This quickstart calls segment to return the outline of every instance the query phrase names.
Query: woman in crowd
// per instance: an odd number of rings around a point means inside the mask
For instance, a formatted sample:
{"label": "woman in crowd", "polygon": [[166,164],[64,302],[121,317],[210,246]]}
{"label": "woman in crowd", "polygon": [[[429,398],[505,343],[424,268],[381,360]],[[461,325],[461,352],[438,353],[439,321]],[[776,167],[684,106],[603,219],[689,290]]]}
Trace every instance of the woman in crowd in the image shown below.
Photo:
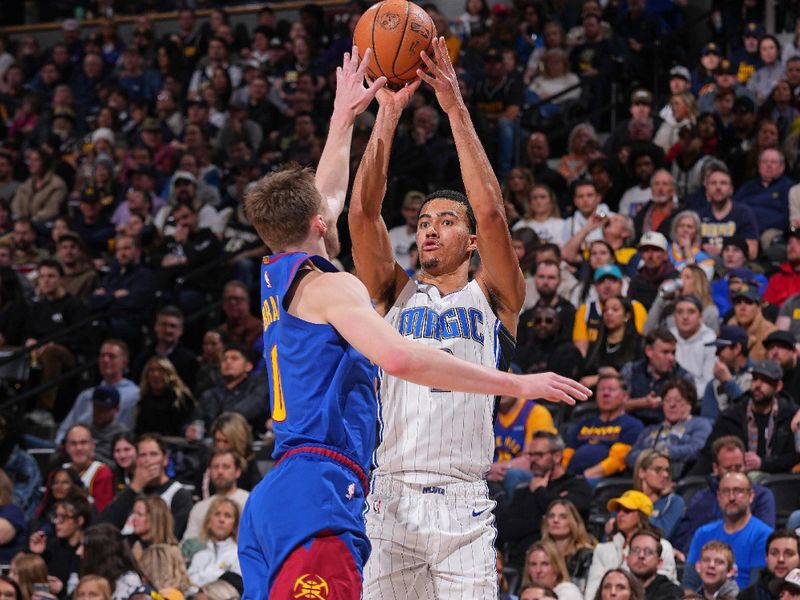
{"label": "woman in crowd", "polygon": [[84,533],[81,548],[81,576],[96,575],[105,578],[113,587],[112,600],[127,600],[135,588],[142,584],[139,568],[127,542],[117,528],[107,522],[89,527]]}
{"label": "woman in crowd", "polygon": [[186,597],[194,589],[190,581],[183,556],[180,549],[177,545],[158,543],[150,546],[144,550],[140,562],[143,578],[154,588],[165,597],[175,590]]}
{"label": "woman in crowd", "polygon": [[524,205],[526,209],[524,218],[513,225],[513,230],[525,227],[532,229],[543,242],[551,242],[561,245],[563,241],[564,225],[564,220],[560,218],[560,214],[557,201],[553,190],[546,185],[540,184],[535,184],[530,188],[527,200]]}
{"label": "woman in crowd", "polygon": [[135,438],[132,433],[125,431],[116,434],[112,439],[112,452],[113,462],[112,469],[114,477],[113,481],[115,494],[124,489],[130,483],[135,467],[137,455],[137,449],[135,443]]}
{"label": "woman in crowd", "polygon": [[[680,295],[694,295],[700,300],[703,307],[702,315],[704,323],[715,332],[719,331],[720,321],[719,310],[713,299],[709,279],[704,268],[695,264],[686,264],[680,270],[679,284],[681,290],[675,289],[677,281],[671,279],[662,284],[660,292],[648,311],[644,327],[645,336],[657,328],[663,326],[668,328],[674,326],[674,317],[675,299]],[[675,291],[668,291],[671,287]]]}
{"label": "woman in crowd", "polygon": [[80,494],[86,496],[86,491],[78,473],[70,468],[59,468],[51,472],[45,488],[45,492],[35,512],[35,516],[30,527],[35,530],[41,530],[47,533],[52,533],[52,520],[54,516],[56,503],[63,500],[69,496]]}
{"label": "woman in crowd", "polygon": [[672,109],[671,114],[667,113],[666,117],[653,138],[653,143],[663,149],[665,153],[669,152],[672,147],[678,142],[681,129],[694,127],[698,113],[694,96],[688,92],[678,94],[673,95],[670,100],[670,105]]}
{"label": "woman in crowd", "polygon": [[760,38],[759,45],[759,54],[763,65],[747,80],[747,87],[756,97],[757,105],[762,105],[779,80],[784,76],[785,68],[781,60],[781,45],[775,36],[768,34]]}
{"label": "woman in crowd", "polygon": [[168,544],[177,545],[178,541],[174,534],[173,518],[169,508],[160,496],[142,496],[135,501],[132,512],[133,533],[128,540],[131,546],[133,555],[137,560],[141,559],[144,549],[153,544]]}
{"label": "woman in crowd", "polygon": [[615,568],[607,571],[603,576],[597,589],[596,594],[592,597],[588,596],[586,597],[595,600],[645,600],[645,595],[643,587],[640,581],[626,569],[620,568]]}
{"label": "woman in crowd", "polygon": [[[594,551],[592,562],[589,571],[585,593],[585,598],[593,598],[600,587],[603,576],[608,570],[622,567],[629,552],[629,543],[632,536],[638,529],[650,527],[649,520],[653,513],[653,504],[649,497],[637,490],[628,490],[621,497],[610,500],[606,508],[611,512],[616,512],[616,517],[610,519],[606,526],[606,531],[609,536],[609,541],[597,545]],[[672,546],[666,539],[662,539],[662,564],[658,571],[675,582],[677,574]]]}
{"label": "woman in crowd", "polygon": [[192,582],[199,586],[205,585],[217,579],[226,571],[232,571],[241,575],[237,551],[237,542],[240,513],[238,505],[232,500],[218,495],[210,505],[202,526],[199,539],[206,544],[205,548],[194,555],[188,570],[189,577]]}
{"label": "woman in crowd", "polygon": [[465,42],[476,31],[483,31],[487,25],[490,17],[490,9],[487,0],[466,0],[464,11],[457,19],[457,28],[459,34]]}
{"label": "woman in crowd", "polygon": [[689,210],[679,212],[672,221],[670,232],[671,241],[668,252],[670,260],[679,271],[685,266],[690,264],[699,265],[709,279],[713,279],[715,263],[714,259],[703,251],[700,246],[701,242],[701,222],[697,213]]}
{"label": "woman in crowd", "polygon": [[585,385],[590,387],[595,386],[600,368],[612,367],[618,371],[622,370],[623,365],[641,358],[641,337],[636,330],[633,307],[630,301],[624,298],[616,296],[608,299],[603,306],[602,321],[597,339],[590,344],[584,368],[584,375],[580,381]]}
{"label": "woman in crowd", "polygon": [[678,479],[688,468],[705,445],[712,428],[711,420],[692,416],[697,400],[696,388],[691,382],[681,378],[675,378],[662,385],[660,391],[664,421],[647,427],[642,431],[626,457],[626,463],[633,468],[641,453],[648,449],[663,451],[669,458],[672,478]]}
{"label": "woman in crowd", "polygon": [[526,553],[524,570],[522,578],[522,585],[536,583],[552,589],[556,594],[558,600],[582,600],[583,596],[578,587],[570,581],[569,574],[564,559],[554,544],[544,541],[540,541],[533,544]]}
{"label": "woman in crowd", "polygon": [[762,109],[761,113],[777,126],[779,134],[779,138],[785,140],[790,131],[792,125],[800,113],[794,103],[794,98],[791,84],[785,79],[780,79],[776,84],[769,96]]}
{"label": "woman in crowd", "polygon": [[567,52],[560,48],[553,48],[545,51],[542,57],[543,68],[541,73],[533,79],[527,89],[526,98],[530,103],[545,101],[571,88],[571,90],[554,99],[542,108],[550,108],[543,116],[550,117],[555,116],[560,112],[557,107],[565,102],[578,99],[581,94],[580,80],[577,75],[571,72]]}
{"label": "woman in crowd", "polygon": [[194,600],[239,600],[241,596],[238,590],[230,583],[224,580],[218,579],[207,584],[201,587]]}
{"label": "woman in crowd", "polygon": [[551,502],[542,521],[541,530],[541,541],[552,543],[557,549],[559,554],[563,556],[570,579],[583,592],[592,558],[595,542],[586,530],[584,522],[573,503],[568,500],[559,499]]}
{"label": "woman in crowd", "polygon": [[674,486],[672,481],[670,459],[667,453],[654,449],[646,449],[640,453],[633,467],[633,489],[640,491],[649,497],[653,504],[653,512],[650,518],[650,524],[663,532],[664,537],[670,538],[684,512],[685,505],[682,497],[672,491]]}
{"label": "woman in crowd", "polygon": [[[594,273],[600,266],[617,264],[614,251],[610,244],[604,240],[594,240],[588,244],[588,261],[583,261],[578,276],[579,284],[574,289],[571,295],[570,300],[576,307],[583,303],[597,302],[598,298],[594,283]],[[627,293],[629,278],[623,275],[622,295]]]}
{"label": "woman in crowd", "polygon": [[534,79],[541,71],[543,67],[543,59],[545,52],[554,49],[559,49],[566,52],[569,50],[567,44],[566,34],[562,25],[557,20],[551,20],[544,25],[543,32],[543,45],[535,48],[529,56],[523,78],[525,85],[530,85]]}
{"label": "woman in crowd", "polygon": [[68,191],[65,181],[50,169],[50,157],[42,148],[27,149],[27,164],[30,175],[16,191],[11,203],[12,212],[15,218],[26,218],[38,223],[44,223],[50,221],[58,215],[66,198]]}
{"label": "woman in crowd", "polygon": [[0,596],[5,600],[23,600],[21,591],[18,584],[10,576],[3,574],[0,577]]}
{"label": "woman in crowd", "polygon": [[588,164],[593,157],[590,154],[591,149],[599,146],[599,143],[596,131],[593,126],[588,123],[582,123],[575,126],[570,133],[568,140],[568,153],[561,158],[558,168],[559,173],[566,179],[567,183],[571,183],[583,175],[586,171]]}
{"label": "woman in crowd", "polygon": [[169,359],[156,356],[148,360],[143,371],[140,386],[140,397],[135,431],[137,435],[147,432],[155,432],[167,436],[181,436],[185,425],[194,408],[194,401],[191,391],[178,374]]}
{"label": "woman in crowd", "polygon": [[543,585],[533,583],[521,586],[518,598],[521,600],[541,600],[547,598],[554,600],[558,599],[556,593],[551,589]]}
{"label": "woman in crowd", "polygon": [[23,510],[13,502],[13,484],[6,473],[0,468],[0,530],[4,531],[0,542],[0,564],[8,563],[15,554],[24,544],[26,531],[26,520]]}
{"label": "woman in crowd", "polygon": [[110,583],[103,577],[92,575],[87,575],[80,578],[73,595],[74,600],[111,600],[112,596],[112,591]]}
{"label": "woman in crowd", "polygon": [[[252,430],[246,420],[241,414],[233,412],[223,412],[213,421],[210,432],[215,449],[231,449],[246,460],[246,464],[237,483],[238,487],[249,491],[262,479],[255,463],[252,447]],[[213,486],[210,481],[208,470],[203,475],[201,488],[203,499],[214,494]]]}
{"label": "woman in crowd", "polygon": [[503,197],[508,226],[513,229],[516,224],[520,221],[520,216],[524,211],[534,182],[532,173],[529,169],[522,167],[515,167],[509,171],[503,189]]}
{"label": "woman in crowd", "polygon": [[[21,592],[22,600],[31,600],[34,593],[34,586],[44,584],[52,591],[48,578],[48,572],[46,564],[40,555],[32,554],[20,552],[11,561],[9,576],[18,583]],[[59,584],[57,592],[62,588]]]}

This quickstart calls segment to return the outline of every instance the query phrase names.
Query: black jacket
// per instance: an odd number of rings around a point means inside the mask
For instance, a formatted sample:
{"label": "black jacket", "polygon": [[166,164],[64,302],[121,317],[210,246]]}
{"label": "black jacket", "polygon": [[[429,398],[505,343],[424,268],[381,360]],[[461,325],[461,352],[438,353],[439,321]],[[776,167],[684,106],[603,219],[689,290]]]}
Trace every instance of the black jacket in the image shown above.
{"label": "black jacket", "polygon": [[[155,306],[156,279],[152,272],[147,268],[137,264],[124,269],[116,261],[112,264],[110,272],[102,278],[98,287],[105,290],[105,294],[93,294],[89,299],[89,304],[93,312],[99,312],[107,310],[111,316],[122,318],[139,326],[148,319]],[[118,298],[113,293],[119,290],[126,290],[128,294]]]}
{"label": "black jacket", "polygon": [[552,501],[565,498],[573,503],[583,518],[587,519],[592,497],[591,487],[582,476],[566,473],[557,479],[550,481],[548,485],[533,492],[527,487],[516,490],[510,502],[504,506],[498,505],[496,512],[498,532],[503,542],[508,542],[510,546],[509,564],[520,567],[524,562],[525,553],[529,546],[540,537],[541,521]]}
{"label": "black jacket", "polygon": [[775,577],[766,568],[761,571],[759,578],[753,582],[739,593],[737,600],[772,600],[773,597],[768,588],[769,584]]}
{"label": "black jacket", "polygon": [[[99,521],[110,523],[116,527],[122,529],[131,513],[136,500],[140,495],[149,496],[159,496],[166,492],[175,481],[170,479],[165,484],[151,487],[145,487],[139,495],[128,486],[119,492],[101,514]],[[190,511],[193,505],[192,494],[185,488],[180,488],[172,497],[169,507],[174,523],[174,533],[177,539],[181,539],[187,524]]]}
{"label": "black jacket", "polygon": [[246,419],[253,429],[254,433],[262,433],[265,429],[265,423],[269,417],[267,400],[269,395],[267,378],[259,372],[252,372],[247,378],[231,390],[224,383],[204,392],[200,397],[192,419],[203,419],[208,429],[216,417],[223,412],[228,411],[238,412]]}
{"label": "black jacket", "polygon": [[[770,457],[762,457],[761,471],[769,473],[788,473],[800,459],[795,449],[794,438],[790,425],[793,416],[797,412],[797,408],[787,395],[780,392],[778,396],[778,408],[772,438],[766,442],[770,452]],[[714,442],[721,437],[731,435],[738,437],[748,447],[747,406],[752,397],[748,391],[734,404],[721,413],[717,418],[707,442],[690,474],[706,474],[710,472],[712,460],[711,449]]]}
{"label": "black jacket", "polygon": [[645,596],[646,600],[681,600],[683,597],[683,591],[681,587],[671,582],[666,576],[658,574],[655,578],[645,589]]}
{"label": "black jacket", "polygon": [[[179,342],[167,356],[181,378],[188,387],[193,388],[198,367],[197,357],[190,349],[180,343]],[[131,371],[131,380],[139,384],[145,366],[148,360],[156,355],[155,347],[151,346],[138,354],[132,364]]]}
{"label": "black jacket", "polygon": [[[87,308],[78,298],[68,293],[62,297],[52,301],[42,297],[35,300],[32,305],[26,331],[26,337],[30,338],[41,339],[62,332],[89,316]],[[80,328],[56,340],[56,342],[74,352],[81,352],[87,345],[86,328]]]}

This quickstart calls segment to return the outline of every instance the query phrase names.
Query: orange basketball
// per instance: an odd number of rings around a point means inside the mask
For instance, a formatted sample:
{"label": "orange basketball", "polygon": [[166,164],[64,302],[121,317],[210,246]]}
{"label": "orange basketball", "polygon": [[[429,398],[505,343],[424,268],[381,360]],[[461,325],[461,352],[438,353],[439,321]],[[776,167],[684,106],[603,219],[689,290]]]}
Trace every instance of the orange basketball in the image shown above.
{"label": "orange basketball", "polygon": [[436,35],[436,29],[429,15],[417,5],[406,0],[384,0],[372,6],[360,17],[354,32],[354,42],[362,53],[368,47],[372,49],[368,72],[373,79],[384,75],[390,84],[401,85],[416,78],[416,71],[421,62],[420,51],[429,50],[433,39]]}

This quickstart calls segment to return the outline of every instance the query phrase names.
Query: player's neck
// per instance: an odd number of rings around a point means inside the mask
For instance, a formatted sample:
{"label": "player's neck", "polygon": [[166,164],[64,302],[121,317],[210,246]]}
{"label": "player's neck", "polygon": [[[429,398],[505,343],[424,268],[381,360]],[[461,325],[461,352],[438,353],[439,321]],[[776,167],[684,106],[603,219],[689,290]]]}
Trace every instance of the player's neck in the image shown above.
{"label": "player's neck", "polygon": [[422,283],[435,286],[442,295],[453,293],[463,288],[468,283],[469,267],[468,260],[453,271],[446,273],[432,274],[428,272],[423,268],[418,279]]}
{"label": "player's neck", "polygon": [[323,258],[328,259],[328,254],[323,238],[308,238],[301,243],[294,245],[289,245],[280,252],[285,253],[303,253],[320,256]]}

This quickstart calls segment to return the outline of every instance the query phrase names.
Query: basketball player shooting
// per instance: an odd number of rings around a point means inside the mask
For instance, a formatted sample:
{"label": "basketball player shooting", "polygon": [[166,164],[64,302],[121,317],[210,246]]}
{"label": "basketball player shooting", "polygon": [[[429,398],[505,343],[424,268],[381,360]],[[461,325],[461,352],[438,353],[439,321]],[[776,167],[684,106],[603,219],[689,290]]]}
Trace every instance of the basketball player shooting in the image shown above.
{"label": "basketball player shooting", "polygon": [[369,53],[359,66],[356,47],[337,72],[337,88],[329,136],[316,174],[294,165],[262,178],[244,199],[247,215],[263,241],[277,253],[264,259],[261,276],[265,355],[270,379],[270,395],[277,464],[252,492],[245,507],[239,531],[239,555],[244,581],[244,599],[255,600],[313,597],[355,600],[361,597],[363,567],[371,550],[362,516],[378,417],[375,384],[378,367],[395,378],[407,379],[420,385],[485,394],[552,397],[568,402],[588,397],[588,389],[567,379],[548,376],[516,376],[470,363],[404,338],[373,310],[367,290],[355,276],[337,271],[327,258],[339,251],[335,225],[347,186],[350,138],[355,116],[365,109],[385,80],[364,87],[364,73]]}
{"label": "basketball player shooting", "polygon": [[[412,281],[394,257],[387,229],[381,217],[381,203],[385,193],[391,143],[402,112],[419,85],[418,81],[394,92],[384,88],[378,91],[379,113],[356,177],[348,216],[357,275],[366,286],[379,314],[408,340],[478,365],[505,370],[513,349],[518,316],[524,297],[524,281],[510,239],[499,185],[469,117],[442,37],[432,40],[433,57],[421,54],[428,73],[416,71],[420,79],[430,85],[450,121],[467,196],[447,189],[430,194],[421,207],[416,238],[422,269],[418,281]],[[365,570],[364,599],[372,600],[431,598],[460,600],[496,598],[493,503],[489,498],[485,479],[494,451],[492,421],[494,398],[486,393],[459,393],[450,385],[427,386],[408,382],[386,372],[381,387],[382,434],[367,506],[367,532],[374,548]],[[468,278],[470,256],[477,249],[482,263],[472,282]],[[515,396],[562,401],[557,389],[548,387],[544,394]],[[563,381],[553,374],[540,374],[544,381]]]}

